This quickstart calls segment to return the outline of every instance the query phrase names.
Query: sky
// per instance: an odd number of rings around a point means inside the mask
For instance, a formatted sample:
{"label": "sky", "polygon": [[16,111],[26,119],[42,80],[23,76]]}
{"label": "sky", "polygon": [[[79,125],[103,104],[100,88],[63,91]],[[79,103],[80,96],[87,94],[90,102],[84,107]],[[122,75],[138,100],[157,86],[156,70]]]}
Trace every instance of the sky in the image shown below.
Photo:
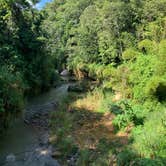
{"label": "sky", "polygon": [[41,0],[36,6],[36,8],[41,9],[42,9],[47,2],[51,2],[53,0]]}

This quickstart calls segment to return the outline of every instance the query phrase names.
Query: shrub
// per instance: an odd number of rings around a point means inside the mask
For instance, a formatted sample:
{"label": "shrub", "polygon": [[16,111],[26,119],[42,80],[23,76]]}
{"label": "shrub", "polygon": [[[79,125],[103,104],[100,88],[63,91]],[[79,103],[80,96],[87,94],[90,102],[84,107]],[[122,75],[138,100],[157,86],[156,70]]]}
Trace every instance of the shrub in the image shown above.
{"label": "shrub", "polygon": [[152,54],[151,53],[153,54],[157,52],[157,44],[155,42],[148,39],[146,39],[144,40],[139,43],[138,44],[138,48],[144,53]]}
{"label": "shrub", "polygon": [[22,79],[22,77],[20,73],[16,73],[14,74],[11,72],[10,72],[8,68],[4,67],[3,66],[0,70],[0,84],[1,86],[0,88],[1,104],[2,107],[2,104],[5,110],[6,111],[17,111],[22,109],[23,107],[23,101],[24,85]]}
{"label": "shrub", "polygon": [[77,160],[76,165],[77,165],[80,166],[78,165],[85,166],[89,165],[90,159],[90,150],[86,149],[82,150],[81,149],[79,159]]}
{"label": "shrub", "polygon": [[66,159],[67,157],[71,156],[76,153],[78,149],[74,142],[73,138],[69,136],[67,137],[63,137],[59,143],[57,145],[56,143],[56,148],[61,152],[62,156],[62,157]]}
{"label": "shrub", "polygon": [[165,79],[164,79],[161,77],[153,77],[152,79],[147,82],[146,89],[145,87],[146,93],[147,95],[153,97],[151,98],[155,98],[159,100],[157,101],[162,101],[166,99],[166,83]]}
{"label": "shrub", "polygon": [[130,60],[131,60],[131,61],[136,59],[137,57],[137,55],[138,57],[140,53],[135,50],[131,48],[130,48],[126,50],[125,50],[122,55],[123,60],[127,61]]}
{"label": "shrub", "polygon": [[117,115],[115,119],[114,118],[113,123],[117,130],[118,129],[123,129],[129,125],[133,123],[133,119],[131,115],[129,114],[120,114],[122,115]]}
{"label": "shrub", "polygon": [[134,159],[135,161],[136,155],[136,153],[129,149],[126,149],[124,150],[117,155],[117,166],[129,166],[132,164],[130,164]]}
{"label": "shrub", "polygon": [[103,71],[102,71],[104,79],[109,79],[111,76],[114,69],[113,64],[109,64],[109,65],[103,67]]}
{"label": "shrub", "polygon": [[134,142],[133,146],[138,152],[141,156],[155,158],[160,158],[158,157],[165,158],[166,156],[166,113],[165,109],[155,112],[151,113],[147,116],[147,120],[145,122],[144,126],[141,128],[136,132],[134,132],[133,136],[135,141]]}
{"label": "shrub", "polygon": [[1,118],[0,120],[2,123],[0,127],[7,127],[9,123],[9,121],[11,121],[10,115],[13,114],[13,115],[15,114],[23,108],[24,104],[24,96],[23,98],[24,90],[24,85],[22,80],[22,76],[20,73],[16,73],[14,74],[6,67],[1,67],[0,72],[0,110]]}
{"label": "shrub", "polygon": [[146,86],[149,80],[154,76],[154,72],[156,61],[156,57],[149,55],[142,55],[137,58],[137,59],[134,63],[130,64],[129,69],[131,71],[132,71],[129,76],[129,84],[132,90],[133,95],[132,95],[134,99],[139,100],[141,104],[142,103],[148,98],[151,98],[151,96],[147,96],[145,92],[146,92]]}
{"label": "shrub", "polygon": [[115,119],[113,121],[114,126],[118,128],[119,129],[124,128],[130,124],[131,123],[135,124],[136,125],[142,124],[143,122],[144,116],[146,115],[142,114],[143,112],[142,108],[138,105],[134,105],[133,107],[131,102],[126,100],[123,100],[118,103],[119,108],[119,110],[117,106],[117,109],[120,111],[115,111],[120,113],[115,117]]}
{"label": "shrub", "polygon": [[166,164],[164,160],[160,159],[156,159],[144,158],[137,158],[139,159],[135,159],[134,163],[133,161],[134,165],[143,166],[165,166],[165,164]]}

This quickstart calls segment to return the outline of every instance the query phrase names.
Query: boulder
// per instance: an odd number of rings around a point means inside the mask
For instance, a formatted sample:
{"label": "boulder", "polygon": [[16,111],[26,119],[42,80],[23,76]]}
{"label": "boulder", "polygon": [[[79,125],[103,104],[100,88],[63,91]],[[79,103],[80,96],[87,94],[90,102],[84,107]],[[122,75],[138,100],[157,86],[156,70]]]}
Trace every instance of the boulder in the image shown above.
{"label": "boulder", "polygon": [[68,87],[68,91],[71,92],[83,92],[84,90],[84,88],[82,86],[78,85],[71,85],[69,86]]}
{"label": "boulder", "polygon": [[59,74],[62,76],[69,76],[69,71],[66,69],[64,70]]}
{"label": "boulder", "polygon": [[14,162],[16,158],[14,154],[11,154],[6,157],[6,162]]}

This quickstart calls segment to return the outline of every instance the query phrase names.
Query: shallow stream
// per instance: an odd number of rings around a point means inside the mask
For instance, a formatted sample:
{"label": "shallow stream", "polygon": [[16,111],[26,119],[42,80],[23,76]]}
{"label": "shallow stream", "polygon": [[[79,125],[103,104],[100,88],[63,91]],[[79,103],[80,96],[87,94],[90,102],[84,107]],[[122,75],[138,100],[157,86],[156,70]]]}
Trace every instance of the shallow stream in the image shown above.
{"label": "shallow stream", "polygon": [[[20,166],[26,165],[25,162],[25,157],[26,153],[28,153],[32,152],[36,150],[36,148],[39,148],[39,139],[41,132],[37,128],[30,125],[25,124],[23,118],[21,117],[17,119],[16,120],[16,121],[12,127],[5,132],[0,138],[0,165],[4,165],[7,166],[11,164],[6,164],[7,156],[9,156],[10,161],[14,155],[16,161],[20,161]],[[35,113],[36,111],[40,111],[40,109],[35,108],[46,107],[48,103],[55,102],[53,103],[60,102],[65,95],[67,95],[68,91],[67,90],[69,85],[74,84],[72,83],[65,83],[60,86],[59,87],[50,89],[49,91],[40,95],[36,97],[32,97],[27,103],[25,108],[24,115],[29,114]],[[36,165],[39,164],[36,161]],[[18,164],[19,163],[15,164],[18,165]]]}

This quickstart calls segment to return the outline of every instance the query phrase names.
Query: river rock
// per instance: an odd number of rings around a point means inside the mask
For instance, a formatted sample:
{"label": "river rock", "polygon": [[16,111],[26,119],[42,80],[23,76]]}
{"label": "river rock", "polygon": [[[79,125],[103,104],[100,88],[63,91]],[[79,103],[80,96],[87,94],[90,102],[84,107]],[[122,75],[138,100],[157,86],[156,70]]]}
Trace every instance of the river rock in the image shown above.
{"label": "river rock", "polygon": [[24,161],[18,161],[11,163],[6,164],[3,166],[60,166],[58,162],[51,157],[49,156],[42,156],[42,157],[38,159],[34,159],[26,161],[22,162]]}
{"label": "river rock", "polygon": [[83,92],[84,90],[84,88],[80,85],[71,85],[68,87],[68,91],[71,92]]}
{"label": "river rock", "polygon": [[4,165],[2,165],[0,164],[2,166],[60,166],[58,162],[52,157],[52,146],[47,146],[49,147],[36,147],[35,150],[30,152],[30,151],[25,153],[21,154],[26,156],[24,156],[24,159],[20,159],[19,156],[16,156],[16,157],[12,154],[8,155],[6,159],[7,160],[5,164],[4,162]]}
{"label": "river rock", "polygon": [[16,158],[14,154],[11,154],[6,157],[6,162],[14,162]]}
{"label": "river rock", "polygon": [[57,158],[61,156],[62,155],[61,152],[57,151],[54,151],[52,154],[53,159],[54,158]]}
{"label": "river rock", "polygon": [[39,140],[39,144],[42,145],[48,145],[49,143],[49,134],[47,133],[45,134],[41,136],[40,136]]}
{"label": "river rock", "polygon": [[62,76],[69,76],[69,71],[66,69],[64,70],[59,74]]}
{"label": "river rock", "polygon": [[51,136],[49,138],[49,143],[53,143],[56,142],[57,138],[57,136],[55,135]]}
{"label": "river rock", "polygon": [[46,103],[41,103],[41,105],[30,105],[32,106],[26,108],[24,112],[24,123],[28,125],[32,125],[35,129],[37,131],[36,134],[36,138],[34,138],[33,144],[27,144],[27,147],[22,151],[18,153],[12,154],[10,154],[6,157],[2,158],[2,161],[0,158],[0,166],[60,166],[57,161],[57,160],[53,158],[52,154],[53,154],[52,146],[49,143],[49,132],[48,128],[49,122],[49,115],[52,111],[56,111],[57,103],[56,101],[49,101]]}
{"label": "river rock", "polygon": [[31,157],[30,157],[26,160],[22,166],[38,166],[36,165],[43,166],[60,166],[57,161],[58,160],[53,159],[51,155],[52,153],[52,147],[50,146],[47,148],[40,148],[36,149],[36,152],[34,153],[32,153]]}

